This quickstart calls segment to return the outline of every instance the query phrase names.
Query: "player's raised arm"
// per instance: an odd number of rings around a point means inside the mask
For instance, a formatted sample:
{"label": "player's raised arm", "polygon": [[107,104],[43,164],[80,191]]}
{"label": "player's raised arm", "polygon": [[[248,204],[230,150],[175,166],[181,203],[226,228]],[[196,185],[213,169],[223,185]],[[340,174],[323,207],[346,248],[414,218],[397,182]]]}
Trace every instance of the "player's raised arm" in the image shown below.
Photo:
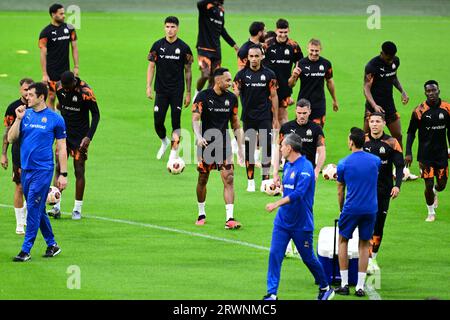
{"label": "player's raised arm", "polygon": [[13,143],[18,139],[19,139],[20,133],[20,128],[21,122],[25,114],[26,106],[24,105],[20,105],[16,110],[16,119],[8,132],[8,142],[12,144]]}

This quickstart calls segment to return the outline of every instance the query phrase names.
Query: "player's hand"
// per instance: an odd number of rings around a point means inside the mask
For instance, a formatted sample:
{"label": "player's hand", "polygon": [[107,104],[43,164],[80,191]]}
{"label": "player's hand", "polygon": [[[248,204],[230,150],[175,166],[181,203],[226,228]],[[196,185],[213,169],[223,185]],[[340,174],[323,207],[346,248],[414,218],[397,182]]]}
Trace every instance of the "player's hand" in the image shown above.
{"label": "player's hand", "polygon": [[406,155],[404,159],[404,160],[406,167],[410,167],[413,161],[412,156],[413,155]]}
{"label": "player's hand", "polygon": [[338,102],[337,101],[333,101],[333,110],[334,112],[338,112],[339,108]]}
{"label": "player's hand", "polygon": [[205,139],[202,137],[201,137],[197,139],[197,146],[202,147],[206,147],[208,144],[206,140],[207,139]]}
{"label": "player's hand", "polygon": [[151,100],[153,100],[154,96],[153,91],[151,87],[147,87],[146,93],[148,98]]}
{"label": "player's hand", "polygon": [[76,77],[78,77],[79,73],[79,67],[74,67],[73,72]]}
{"label": "player's hand", "polygon": [[50,80],[48,74],[43,74],[42,81],[42,82],[48,86]]}
{"label": "player's hand", "polygon": [[56,183],[57,188],[61,191],[65,189],[67,185],[67,177],[65,177],[61,175],[60,174]]}
{"label": "player's hand", "polygon": [[271,212],[277,208],[278,207],[276,203],[269,203],[270,204],[267,204],[265,209],[267,210],[265,211]]}
{"label": "player's hand", "polygon": [[24,116],[26,108],[26,106],[24,105],[22,105],[20,106],[15,109],[16,117],[19,120],[21,120]]}
{"label": "player's hand", "polygon": [[84,137],[81,142],[79,148],[80,151],[84,153],[86,153],[90,144],[91,141],[89,137]]}
{"label": "player's hand", "polygon": [[281,182],[281,180],[279,174],[274,172],[273,175],[273,184],[276,186],[280,186]]}
{"label": "player's hand", "polygon": [[391,191],[391,194],[390,195],[392,199],[395,199],[398,195],[400,191],[400,189],[398,187],[394,186]]}
{"label": "player's hand", "polygon": [[233,47],[237,54],[237,52],[238,52],[240,48],[236,45],[233,46]]}
{"label": "player's hand", "polygon": [[402,93],[402,102],[405,106],[409,101],[409,98],[406,92],[404,90]]}
{"label": "player's hand", "polygon": [[320,168],[316,167],[315,171],[314,169],[315,177],[316,182],[320,174]]}
{"label": "player's hand", "polygon": [[1,166],[6,170],[8,167],[8,159],[6,154],[2,154],[1,157]]}
{"label": "player's hand", "polygon": [[385,111],[381,106],[377,105],[374,106],[374,111],[376,112],[385,113]]}
{"label": "player's hand", "polygon": [[288,106],[290,106],[294,104],[296,102],[291,98],[293,97],[288,97],[288,103],[287,101]]}
{"label": "player's hand", "polygon": [[185,108],[188,107],[191,101],[191,93],[189,92],[187,92],[185,96],[184,102],[184,106]]}
{"label": "player's hand", "polygon": [[292,76],[296,79],[299,77],[302,71],[300,67],[298,67],[298,66],[294,68],[292,72]]}

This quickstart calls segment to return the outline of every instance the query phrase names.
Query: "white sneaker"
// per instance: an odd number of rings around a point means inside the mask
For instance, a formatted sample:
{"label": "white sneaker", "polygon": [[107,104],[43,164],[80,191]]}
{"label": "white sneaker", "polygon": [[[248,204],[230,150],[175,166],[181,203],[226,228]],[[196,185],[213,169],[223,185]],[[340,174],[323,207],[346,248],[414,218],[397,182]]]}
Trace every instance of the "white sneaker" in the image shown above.
{"label": "white sneaker", "polygon": [[248,180],[247,192],[255,192],[255,181],[253,180]]}
{"label": "white sneaker", "polygon": [[262,180],[261,184],[260,189],[261,192],[265,192],[266,185],[270,184],[274,181],[271,179],[267,180]]}
{"label": "white sneaker", "polygon": [[24,235],[25,234],[24,225],[22,224],[20,224],[16,226],[16,234],[20,235]]}
{"label": "white sneaker", "polygon": [[428,216],[425,221],[428,222],[434,222],[436,218],[436,216],[435,218],[436,214],[428,214]]}
{"label": "white sneaker", "polygon": [[171,141],[167,137],[163,140],[162,141],[161,146],[157,154],[156,158],[159,160],[160,160],[166,151]]}

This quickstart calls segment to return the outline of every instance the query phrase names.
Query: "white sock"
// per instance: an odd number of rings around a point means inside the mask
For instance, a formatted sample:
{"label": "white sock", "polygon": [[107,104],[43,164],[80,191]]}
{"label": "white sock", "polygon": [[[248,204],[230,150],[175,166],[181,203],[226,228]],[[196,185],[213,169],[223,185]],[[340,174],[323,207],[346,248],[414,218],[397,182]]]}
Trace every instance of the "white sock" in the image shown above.
{"label": "white sock", "polygon": [[60,210],[62,197],[61,195],[60,201],[53,206],[53,208]]}
{"label": "white sock", "polygon": [[376,259],[376,257],[378,253],[372,252],[372,259]]}
{"label": "white sock", "polygon": [[348,285],[348,270],[340,270],[341,280],[341,287],[346,287],[344,286]]}
{"label": "white sock", "polygon": [[163,145],[167,146],[171,141],[168,137],[163,138],[165,139],[161,139]]}
{"label": "white sock", "polygon": [[230,220],[228,219],[234,218],[233,213],[234,208],[234,204],[227,204],[225,205],[226,211],[226,221]]}
{"label": "white sock", "polygon": [[428,210],[428,214],[430,215],[434,215],[435,213],[435,209],[434,204],[430,205],[427,205]]}
{"label": "white sock", "polygon": [[16,224],[18,225],[22,225],[23,223],[23,219],[22,215],[23,211],[22,208],[14,208],[16,219]]}
{"label": "white sock", "polygon": [[360,289],[364,290],[364,286],[366,278],[366,273],[364,272],[358,272],[358,281],[355,290],[358,291]]}
{"label": "white sock", "polygon": [[82,199],[81,201],[75,200],[74,205],[73,211],[77,211],[81,213],[83,203]]}
{"label": "white sock", "polygon": [[173,159],[177,158],[177,150],[171,149],[169,159]]}
{"label": "white sock", "polygon": [[206,216],[205,207],[205,202],[202,203],[198,202],[198,214],[199,216],[203,215]]}

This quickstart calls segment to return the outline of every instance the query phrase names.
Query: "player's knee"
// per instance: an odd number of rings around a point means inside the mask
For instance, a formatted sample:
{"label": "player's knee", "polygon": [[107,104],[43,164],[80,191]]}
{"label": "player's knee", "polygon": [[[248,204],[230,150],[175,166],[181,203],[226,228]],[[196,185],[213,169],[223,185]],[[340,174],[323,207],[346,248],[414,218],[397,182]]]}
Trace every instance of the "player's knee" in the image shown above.
{"label": "player's knee", "polygon": [[438,180],[436,185],[435,187],[436,191],[440,192],[444,190],[446,186],[447,182],[447,180],[441,179],[442,180]]}
{"label": "player's knee", "polygon": [[80,164],[74,166],[74,172],[76,179],[84,179],[85,175],[85,166]]}
{"label": "player's knee", "polygon": [[226,185],[231,186],[233,185],[234,181],[234,174],[235,173],[231,172],[227,174],[224,180],[225,180]]}
{"label": "player's knee", "polygon": [[205,174],[200,174],[198,180],[198,184],[201,186],[206,186],[206,185],[208,181],[208,176]]}

